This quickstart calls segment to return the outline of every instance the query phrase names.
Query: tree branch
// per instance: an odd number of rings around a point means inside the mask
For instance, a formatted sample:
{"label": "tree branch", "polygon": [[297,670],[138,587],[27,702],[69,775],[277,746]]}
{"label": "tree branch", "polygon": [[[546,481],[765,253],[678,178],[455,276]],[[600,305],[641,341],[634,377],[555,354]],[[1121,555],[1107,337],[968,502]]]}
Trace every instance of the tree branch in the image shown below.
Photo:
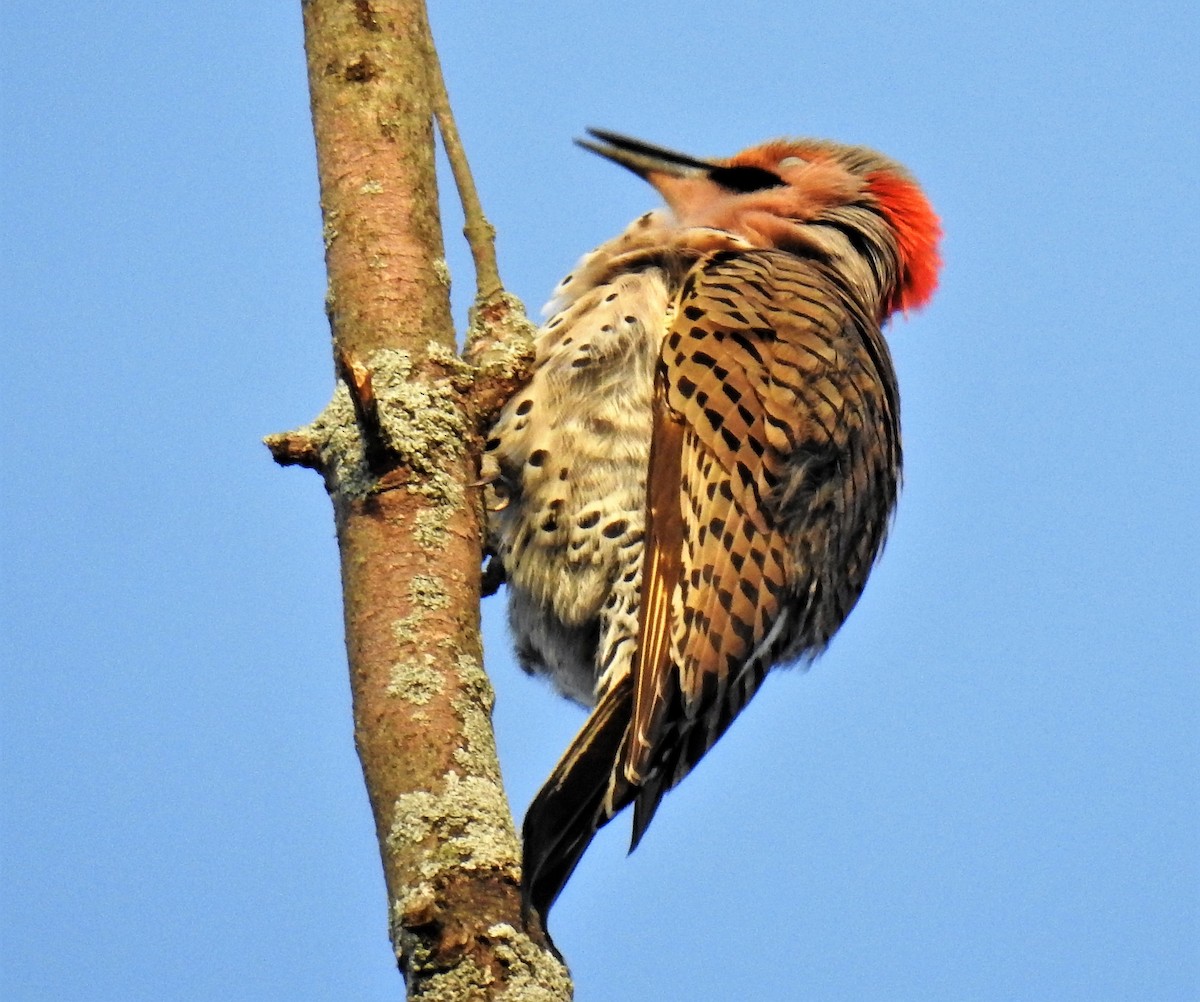
{"label": "tree branch", "polygon": [[528,321],[522,302],[504,289],[499,274],[494,245],[495,230],[485,216],[452,111],[442,69],[431,34],[428,39],[433,110],[459,195],[465,222],[463,232],[472,253],[476,274],[476,297],[471,312],[465,355],[476,366],[475,391],[472,396],[474,422],[477,429],[490,427],[499,410],[521,384],[533,359],[533,336],[536,328]]}
{"label": "tree branch", "polygon": [[422,0],[306,0],[303,13],[329,280],[327,300],[339,384],[327,408],[309,426],[267,438],[276,461],[320,469],[332,500],[339,544],[356,743],[374,816],[386,883],[393,945],[412,999],[569,999],[571,985],[562,964],[525,934],[519,918],[519,846],[499,776],[490,721],[493,694],[480,662],[479,603],[482,514],[477,490],[478,430],[521,375],[529,334],[517,321],[492,260],[486,301],[525,346],[505,346],[506,330],[478,333],[480,369],[457,358],[450,314],[433,161],[433,114],[443,96]]}
{"label": "tree branch", "polygon": [[432,96],[434,113],[464,212],[464,235],[470,247],[476,271],[477,302],[486,302],[503,291],[494,246],[495,230],[485,216],[454,118],[438,54],[431,35],[429,39]]}

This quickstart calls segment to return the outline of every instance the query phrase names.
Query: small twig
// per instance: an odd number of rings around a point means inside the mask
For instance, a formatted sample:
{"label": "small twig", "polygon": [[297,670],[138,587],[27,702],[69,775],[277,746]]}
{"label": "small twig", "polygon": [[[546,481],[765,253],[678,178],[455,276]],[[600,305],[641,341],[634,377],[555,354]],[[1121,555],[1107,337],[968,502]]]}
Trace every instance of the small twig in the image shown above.
{"label": "small twig", "polygon": [[320,449],[320,443],[312,436],[300,429],[266,436],[263,440],[278,465],[285,466],[295,465],[323,472],[324,466]]}
{"label": "small twig", "polygon": [[361,429],[367,465],[375,477],[381,477],[393,464],[393,457],[383,430],[379,408],[370,370],[347,352],[339,345],[335,345],[335,362],[338,376],[347,387],[355,413]]}
{"label": "small twig", "polygon": [[438,54],[430,33],[427,39],[432,90],[432,105],[445,151],[455,180],[465,219],[464,233],[473,256],[477,280],[477,302],[485,302],[503,291],[494,246],[495,229],[485,217],[453,115]]}
{"label": "small twig", "polygon": [[361,421],[369,425],[369,430],[376,433],[379,429],[378,406],[370,371],[340,346],[336,346],[336,363],[339,377],[345,382],[350,392],[357,413]]}
{"label": "small twig", "polygon": [[439,57],[427,21],[425,43],[428,51],[431,105],[456,184],[465,219],[464,232],[473,257],[477,281],[476,299],[470,311],[470,321],[463,358],[478,367],[470,405],[478,429],[489,426],[502,406],[525,380],[533,355],[534,325],[530,323],[520,300],[506,291],[500,279],[495,250],[495,229],[486,219],[453,115]]}

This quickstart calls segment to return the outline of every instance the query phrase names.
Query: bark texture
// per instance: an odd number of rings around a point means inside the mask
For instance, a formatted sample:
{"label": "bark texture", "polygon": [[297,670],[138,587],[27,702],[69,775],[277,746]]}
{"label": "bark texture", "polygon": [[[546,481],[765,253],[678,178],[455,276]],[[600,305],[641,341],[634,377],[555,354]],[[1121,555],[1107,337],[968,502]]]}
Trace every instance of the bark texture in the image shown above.
{"label": "bark texture", "polygon": [[327,301],[338,381],[332,401],[311,425],[267,438],[276,461],[319,469],[332,500],[340,552],[356,743],[375,820],[387,888],[392,941],[412,999],[567,999],[572,992],[562,963],[526,935],[520,922],[520,847],[500,780],[491,726],[492,689],[482,669],[479,606],[482,513],[477,480],[479,428],[517,377],[526,348],[505,348],[505,332],[487,328],[488,319],[518,325],[511,300],[498,289],[475,312],[471,362],[458,358],[451,319],[433,160],[434,64],[423,0],[307,0],[303,13],[329,281]]}

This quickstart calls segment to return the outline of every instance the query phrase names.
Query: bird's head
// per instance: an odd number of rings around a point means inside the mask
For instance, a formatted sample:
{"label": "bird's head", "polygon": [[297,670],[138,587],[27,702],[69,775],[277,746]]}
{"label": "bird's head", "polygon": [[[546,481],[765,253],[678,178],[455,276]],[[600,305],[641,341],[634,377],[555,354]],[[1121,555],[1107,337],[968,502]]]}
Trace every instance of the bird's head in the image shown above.
{"label": "bird's head", "polygon": [[591,139],[576,140],[580,145],[633,171],[654,186],[666,201],[680,227],[713,227],[734,233],[759,247],[822,253],[861,254],[878,278],[884,313],[919,308],[929,301],[938,282],[940,222],[918,184],[900,164],[869,149],[813,139],[787,139],[764,142],[727,159],[703,160],[603,130],[588,129]]}

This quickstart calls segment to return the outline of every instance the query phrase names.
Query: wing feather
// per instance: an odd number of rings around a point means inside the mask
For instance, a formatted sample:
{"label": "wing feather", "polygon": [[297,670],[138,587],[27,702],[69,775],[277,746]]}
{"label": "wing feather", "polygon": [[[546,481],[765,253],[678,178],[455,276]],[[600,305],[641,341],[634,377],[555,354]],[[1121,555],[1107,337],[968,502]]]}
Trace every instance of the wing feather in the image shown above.
{"label": "wing feather", "polygon": [[755,693],[769,667],[782,659],[818,653],[855,602],[882,541],[895,496],[899,457],[894,377],[877,323],[858,312],[818,263],[778,251],[716,254],[694,267],[682,289],[658,365],[648,486],[648,509],[633,720],[622,766],[626,780],[640,788],[635,805],[634,845],[649,823],[663,794],[689,771]]}
{"label": "wing feather", "polygon": [[[679,418],[655,400],[647,489],[647,515],[639,621],[638,645],[631,729],[623,767],[625,778],[635,785],[645,779],[644,767],[654,750],[649,738],[657,732],[669,705],[678,696],[678,683],[671,669],[673,605],[679,581],[682,553],[676,542],[681,538],[681,457],[684,428]],[[663,393],[661,367],[656,380],[656,399]]]}

